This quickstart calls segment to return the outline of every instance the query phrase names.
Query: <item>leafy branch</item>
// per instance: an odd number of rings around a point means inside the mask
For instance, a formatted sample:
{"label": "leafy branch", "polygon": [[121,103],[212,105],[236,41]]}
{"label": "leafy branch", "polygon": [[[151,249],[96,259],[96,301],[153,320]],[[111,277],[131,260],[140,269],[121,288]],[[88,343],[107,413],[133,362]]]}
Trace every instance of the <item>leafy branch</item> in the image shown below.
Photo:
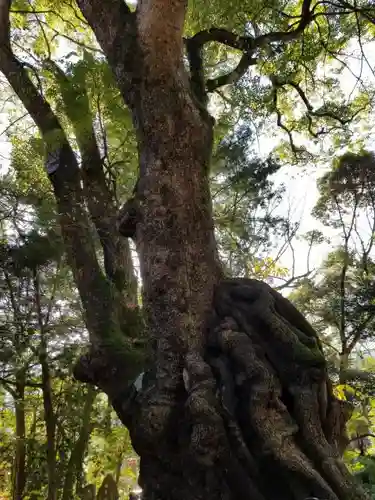
{"label": "leafy branch", "polygon": [[[225,29],[221,28],[214,28],[200,31],[192,37],[185,40],[185,44],[189,61],[192,87],[200,103],[205,101],[207,92],[212,92],[224,85],[238,81],[246,72],[250,66],[256,64],[258,60],[255,54],[261,49],[273,43],[286,43],[294,40],[302,33],[312,20],[312,14],[310,10],[312,0],[304,0],[302,6],[299,21],[291,24],[288,30],[284,31],[277,31],[255,37],[249,36],[240,36]],[[215,42],[223,44],[243,52],[243,56],[234,70],[215,79],[204,81],[203,58],[202,54],[203,46],[210,42]]]}

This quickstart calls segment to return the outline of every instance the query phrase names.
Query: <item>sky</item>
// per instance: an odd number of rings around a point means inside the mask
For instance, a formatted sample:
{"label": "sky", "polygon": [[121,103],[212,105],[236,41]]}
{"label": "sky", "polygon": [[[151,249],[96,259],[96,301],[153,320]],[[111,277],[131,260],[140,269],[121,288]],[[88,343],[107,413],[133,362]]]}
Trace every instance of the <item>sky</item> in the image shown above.
{"label": "sky", "polygon": [[[317,270],[330,250],[341,241],[337,234],[329,231],[320,224],[312,217],[311,212],[318,198],[317,181],[330,166],[329,161],[318,165],[313,164],[304,168],[287,165],[276,175],[277,182],[284,183],[286,187],[286,195],[280,207],[280,213],[286,216],[291,213],[293,220],[300,222],[299,235],[315,229],[323,229],[325,235],[331,237],[331,244],[325,243],[313,249],[310,258],[310,267]],[[349,96],[356,87],[356,80],[355,75],[360,76],[365,81],[375,82],[374,70],[375,66],[375,42],[371,42],[364,47],[366,58],[365,62],[354,57],[347,60],[349,69],[345,69],[340,77],[341,88],[346,96]],[[306,242],[295,239],[293,245],[295,256],[295,275],[301,275],[307,271],[306,257],[308,250],[308,246]],[[277,146],[278,138],[273,138],[263,135],[259,141],[259,154],[264,154]],[[290,269],[292,268],[292,253],[288,251],[281,256],[280,264]],[[357,43],[353,43],[351,49],[355,55],[359,50]],[[370,141],[367,148],[375,150],[375,141]]]}

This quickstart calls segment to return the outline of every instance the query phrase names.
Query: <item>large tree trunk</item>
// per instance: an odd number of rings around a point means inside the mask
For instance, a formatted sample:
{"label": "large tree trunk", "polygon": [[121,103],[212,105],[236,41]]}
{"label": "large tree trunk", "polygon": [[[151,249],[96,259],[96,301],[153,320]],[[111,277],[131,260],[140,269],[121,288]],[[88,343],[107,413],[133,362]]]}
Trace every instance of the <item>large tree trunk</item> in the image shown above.
{"label": "large tree trunk", "polygon": [[[75,375],[82,380],[94,383],[107,393],[120,418],[129,428],[134,447],[141,457],[141,482],[145,499],[197,500],[201,499],[302,500],[311,496],[323,500],[363,500],[367,496],[354,482],[341,460],[340,447],[347,416],[346,409],[333,395],[319,341],[311,327],[289,302],[265,285],[253,280],[223,280],[215,243],[208,180],[208,171],[212,140],[212,120],[193,95],[182,59],[183,46],[182,37],[187,0],[138,0],[137,13],[132,13],[122,0],[78,0],[78,4],[95,33],[112,67],[124,100],[132,112],[139,145],[140,176],[135,196],[122,213],[121,232],[135,239],[140,259],[143,284],[143,302],[148,334],[153,346],[153,358],[142,380],[127,388],[132,371],[125,366],[131,359],[119,333],[120,326],[111,303],[111,295],[106,282],[102,280],[84,229],[85,216],[79,208],[82,198],[75,159],[58,122],[52,120],[52,130],[58,130],[64,162],[50,175],[62,215],[61,222],[71,261],[86,312],[94,352],[79,363]],[[0,53],[1,69],[40,127],[47,143],[50,136],[51,110],[28,82],[8,48]],[[310,2],[305,0],[302,7],[309,14]],[[75,218],[75,227],[69,226],[72,211]],[[86,242],[80,250],[80,237]],[[74,194],[74,205],[67,197]]]}

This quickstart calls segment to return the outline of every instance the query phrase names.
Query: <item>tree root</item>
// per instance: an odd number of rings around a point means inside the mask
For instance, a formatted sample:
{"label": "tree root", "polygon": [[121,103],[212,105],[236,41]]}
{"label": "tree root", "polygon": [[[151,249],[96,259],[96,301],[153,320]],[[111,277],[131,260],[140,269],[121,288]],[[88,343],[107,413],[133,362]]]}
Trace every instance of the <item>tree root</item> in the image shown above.
{"label": "tree root", "polygon": [[181,378],[181,392],[171,395],[159,394],[157,381],[151,374],[134,400],[131,420],[127,419],[134,447],[141,457],[141,483],[146,499],[200,499],[303,500],[312,497],[322,500],[363,500],[368,498],[343,464],[341,457],[345,440],[345,424],[350,415],[347,405],[335,397],[328,377],[323,351],[315,331],[289,301],[262,282],[245,279],[224,280],[215,291],[213,305],[214,310],[207,330],[204,357],[201,353],[187,352]]}

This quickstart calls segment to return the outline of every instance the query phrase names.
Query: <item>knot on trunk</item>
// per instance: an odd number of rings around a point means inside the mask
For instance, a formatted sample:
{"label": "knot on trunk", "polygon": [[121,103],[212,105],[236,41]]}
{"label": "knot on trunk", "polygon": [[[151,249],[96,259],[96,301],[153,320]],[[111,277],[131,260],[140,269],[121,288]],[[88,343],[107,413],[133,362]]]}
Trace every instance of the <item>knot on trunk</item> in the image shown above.
{"label": "knot on trunk", "polygon": [[122,236],[131,238],[135,240],[136,232],[136,228],[137,224],[140,220],[140,206],[141,190],[142,182],[139,177],[133,189],[133,194],[131,198],[124,203],[119,212],[117,218],[116,222],[116,226],[118,231]]}
{"label": "knot on trunk", "polygon": [[136,234],[136,227],[139,220],[139,206],[138,201],[136,197],[132,197],[123,205],[119,212],[116,223],[117,229],[122,236],[132,238],[134,239]]}
{"label": "knot on trunk", "polygon": [[185,388],[189,394],[185,404],[191,427],[190,444],[190,451],[197,461],[207,466],[212,466],[215,462],[226,450],[226,433],[221,416],[219,403],[216,397],[216,383],[210,367],[198,353],[190,352],[186,357],[183,375]]}

